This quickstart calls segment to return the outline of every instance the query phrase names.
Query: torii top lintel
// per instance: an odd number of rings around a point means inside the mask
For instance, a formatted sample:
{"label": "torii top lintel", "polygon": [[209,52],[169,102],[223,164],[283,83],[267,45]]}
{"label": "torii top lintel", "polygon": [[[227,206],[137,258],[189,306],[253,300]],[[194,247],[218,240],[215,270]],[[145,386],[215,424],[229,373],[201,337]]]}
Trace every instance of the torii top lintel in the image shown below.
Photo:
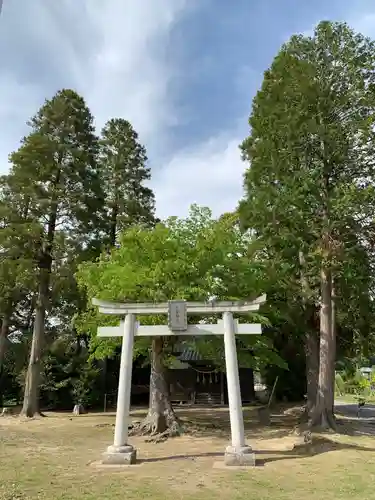
{"label": "torii top lintel", "polygon": [[[241,313],[245,314],[254,311],[258,311],[260,306],[266,302],[266,296],[265,294],[252,301],[224,301],[194,302],[185,302],[187,313],[192,315],[224,313],[224,312]],[[120,303],[105,301],[94,298],[91,303],[98,307],[100,313],[111,315],[121,315],[134,314],[141,315],[164,314],[168,314],[170,302],[156,303]]]}

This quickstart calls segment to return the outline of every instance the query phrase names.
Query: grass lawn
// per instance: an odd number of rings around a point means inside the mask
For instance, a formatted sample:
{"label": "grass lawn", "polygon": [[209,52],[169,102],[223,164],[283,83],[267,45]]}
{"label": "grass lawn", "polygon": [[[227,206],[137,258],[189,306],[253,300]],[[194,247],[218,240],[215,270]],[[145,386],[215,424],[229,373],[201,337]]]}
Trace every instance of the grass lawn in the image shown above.
{"label": "grass lawn", "polygon": [[[331,435],[318,438],[312,449],[293,451],[292,447],[297,438],[291,433],[294,423],[290,416],[275,416],[272,426],[265,428],[258,425],[255,409],[245,409],[246,430],[248,441],[256,449],[258,466],[247,470],[235,470],[212,467],[214,463],[220,462],[229,438],[228,409],[193,409],[178,411],[181,417],[195,423],[195,433],[158,444],[146,444],[143,438],[131,438],[131,443],[137,447],[140,465],[124,468],[99,466],[100,455],[112,441],[113,435],[114,414],[91,414],[75,417],[69,414],[49,413],[46,418],[27,421],[9,416],[0,419],[0,500],[39,499],[58,500],[93,499],[97,500],[137,500],[151,498],[155,500],[211,500],[270,499],[279,500],[301,498],[310,500],[375,499],[375,439],[370,436],[353,436]],[[133,413],[139,420],[140,412]]]}

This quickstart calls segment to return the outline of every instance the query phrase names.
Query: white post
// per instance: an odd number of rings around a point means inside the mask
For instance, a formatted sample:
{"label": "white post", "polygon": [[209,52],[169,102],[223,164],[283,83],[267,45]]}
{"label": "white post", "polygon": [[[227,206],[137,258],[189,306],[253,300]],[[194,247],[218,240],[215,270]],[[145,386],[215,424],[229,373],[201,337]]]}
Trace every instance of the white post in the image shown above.
{"label": "white post", "polygon": [[225,463],[228,465],[255,465],[255,459],[250,447],[246,446],[245,441],[243,416],[238,364],[233,315],[231,312],[223,312],[224,336],[224,340],[226,367],[230,420],[231,432],[231,445],[226,449],[225,456]]}
{"label": "white post", "polygon": [[127,445],[128,433],[128,425],[130,406],[131,383],[132,373],[133,342],[134,338],[135,319],[133,314],[128,314],[122,324],[124,332],[123,334],[121,354],[118,390],[117,402],[116,419],[114,439],[114,446],[119,447]]}
{"label": "white post", "polygon": [[231,312],[226,312],[223,314],[224,326],[224,339],[227,381],[231,431],[232,447],[240,447],[244,446],[244,426],[242,408],[242,401],[240,389],[239,373],[238,366],[235,335],[234,328],[233,316]]}
{"label": "white post", "polygon": [[104,455],[104,463],[125,463],[134,464],[136,457],[136,451],[132,446],[128,444],[128,432],[130,405],[131,390],[133,347],[136,326],[134,314],[127,314],[124,321],[120,322],[123,329],[123,334],[121,354],[117,403],[114,442],[113,446],[109,446],[107,451]]}

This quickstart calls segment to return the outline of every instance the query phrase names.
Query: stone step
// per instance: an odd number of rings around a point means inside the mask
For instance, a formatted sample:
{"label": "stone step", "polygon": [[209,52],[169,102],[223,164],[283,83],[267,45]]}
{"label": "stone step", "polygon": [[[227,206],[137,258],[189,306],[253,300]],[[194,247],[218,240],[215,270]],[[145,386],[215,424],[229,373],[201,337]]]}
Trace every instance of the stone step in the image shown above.
{"label": "stone step", "polygon": [[221,403],[221,396],[220,394],[212,393],[197,393],[195,399],[195,404],[198,405],[220,405]]}

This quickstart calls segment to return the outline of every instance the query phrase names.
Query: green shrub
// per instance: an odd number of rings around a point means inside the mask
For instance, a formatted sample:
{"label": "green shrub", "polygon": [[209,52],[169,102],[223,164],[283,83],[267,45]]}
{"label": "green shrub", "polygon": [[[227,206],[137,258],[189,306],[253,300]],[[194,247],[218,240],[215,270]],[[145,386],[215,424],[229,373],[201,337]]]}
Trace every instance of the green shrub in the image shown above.
{"label": "green shrub", "polygon": [[347,394],[353,395],[359,400],[366,401],[375,397],[375,371],[372,375],[370,379],[362,374],[360,370],[350,371],[352,370],[345,370],[335,374],[335,392],[339,395],[343,395]]}

